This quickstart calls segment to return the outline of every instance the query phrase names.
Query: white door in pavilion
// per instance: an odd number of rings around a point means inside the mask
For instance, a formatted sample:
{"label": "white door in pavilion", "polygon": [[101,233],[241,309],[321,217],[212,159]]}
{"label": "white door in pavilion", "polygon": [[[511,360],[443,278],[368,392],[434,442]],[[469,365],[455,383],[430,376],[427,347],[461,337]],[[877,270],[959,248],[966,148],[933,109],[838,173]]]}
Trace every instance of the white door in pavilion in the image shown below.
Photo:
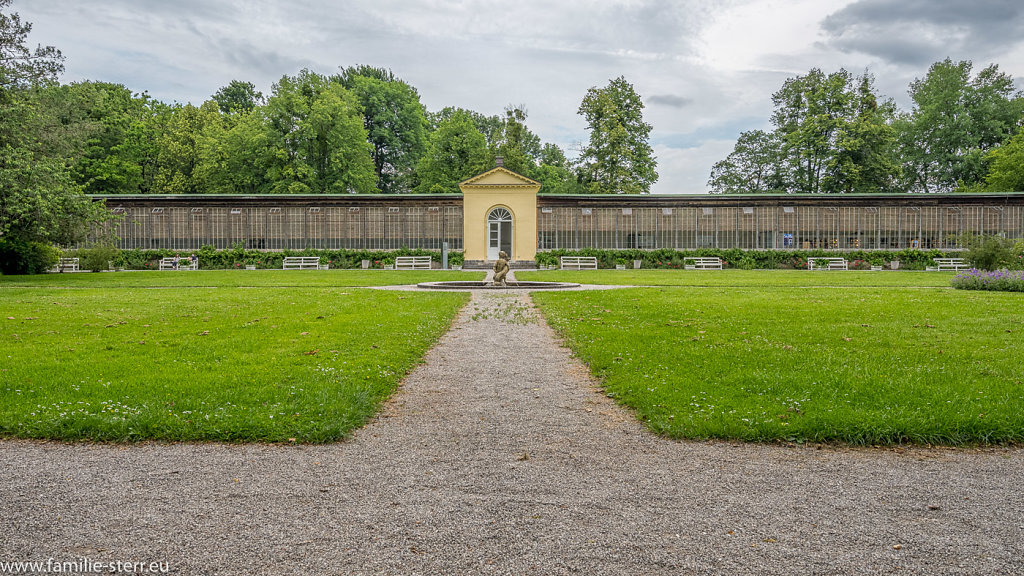
{"label": "white door in pavilion", "polygon": [[512,215],[509,210],[503,207],[498,207],[491,210],[487,219],[487,228],[488,232],[487,237],[487,260],[497,260],[499,251],[505,251],[512,259]]}

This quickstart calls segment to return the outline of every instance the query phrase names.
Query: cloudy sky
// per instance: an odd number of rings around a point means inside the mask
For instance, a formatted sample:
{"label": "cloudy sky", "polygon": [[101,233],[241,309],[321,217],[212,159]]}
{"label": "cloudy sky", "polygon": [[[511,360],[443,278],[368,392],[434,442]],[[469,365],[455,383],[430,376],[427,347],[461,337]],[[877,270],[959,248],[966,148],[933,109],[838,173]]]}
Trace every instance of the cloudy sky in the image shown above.
{"label": "cloudy sky", "polygon": [[306,68],[329,75],[343,65],[366,64],[388,68],[416,88],[428,110],[454,105],[487,114],[501,114],[506,104],[526,105],[529,127],[543,139],[568,149],[587,138],[586,126],[576,112],[586,90],[623,74],[644,99],[661,176],[652,193],[704,193],[711,165],[729,153],[740,131],[768,127],[772,95],[785,79],[817,67],[829,72],[843,67],[855,73],[871,70],[881,92],[908,109],[907,85],[938,59],[973,60],[976,70],[995,62],[1024,88],[1024,5],[1020,0],[607,0],[520,0],[514,3],[485,0],[181,0],[15,0],[12,9],[34,25],[31,42],[57,46],[66,55],[65,83],[85,79],[116,82],[164,101],[199,104],[233,79],[253,82],[266,95],[277,78]]}

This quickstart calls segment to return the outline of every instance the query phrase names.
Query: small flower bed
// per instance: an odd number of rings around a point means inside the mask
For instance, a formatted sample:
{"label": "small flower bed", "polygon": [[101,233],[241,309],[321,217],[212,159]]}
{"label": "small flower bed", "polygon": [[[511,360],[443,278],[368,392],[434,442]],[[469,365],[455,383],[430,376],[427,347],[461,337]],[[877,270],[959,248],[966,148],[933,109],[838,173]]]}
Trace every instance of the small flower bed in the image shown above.
{"label": "small flower bed", "polygon": [[955,276],[952,281],[952,286],[957,289],[974,290],[1009,291],[1024,292],[1024,271],[1010,271],[1005,269],[992,271],[985,271],[972,268]]}

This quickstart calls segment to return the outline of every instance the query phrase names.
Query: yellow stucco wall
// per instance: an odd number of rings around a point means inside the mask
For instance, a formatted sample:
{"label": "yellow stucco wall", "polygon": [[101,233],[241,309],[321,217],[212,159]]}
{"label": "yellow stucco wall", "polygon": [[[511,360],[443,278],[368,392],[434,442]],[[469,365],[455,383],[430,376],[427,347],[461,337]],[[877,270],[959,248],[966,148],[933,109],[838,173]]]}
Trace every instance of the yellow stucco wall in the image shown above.
{"label": "yellow stucco wall", "polygon": [[494,207],[505,207],[513,214],[513,238],[511,260],[516,261],[531,261],[535,259],[537,242],[537,194],[541,185],[537,182],[500,167],[459,183],[463,196],[464,260],[487,260],[487,216]]}

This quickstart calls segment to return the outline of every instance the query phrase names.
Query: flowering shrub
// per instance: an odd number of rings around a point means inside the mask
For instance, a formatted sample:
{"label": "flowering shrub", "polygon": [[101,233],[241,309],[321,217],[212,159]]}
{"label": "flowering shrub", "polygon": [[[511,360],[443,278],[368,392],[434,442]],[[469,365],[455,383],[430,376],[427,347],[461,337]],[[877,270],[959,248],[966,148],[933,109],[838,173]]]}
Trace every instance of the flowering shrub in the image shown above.
{"label": "flowering shrub", "polygon": [[992,271],[984,271],[973,268],[955,275],[952,281],[952,286],[957,289],[976,290],[1009,291],[1024,292],[1024,271],[1011,271],[1004,269]]}

